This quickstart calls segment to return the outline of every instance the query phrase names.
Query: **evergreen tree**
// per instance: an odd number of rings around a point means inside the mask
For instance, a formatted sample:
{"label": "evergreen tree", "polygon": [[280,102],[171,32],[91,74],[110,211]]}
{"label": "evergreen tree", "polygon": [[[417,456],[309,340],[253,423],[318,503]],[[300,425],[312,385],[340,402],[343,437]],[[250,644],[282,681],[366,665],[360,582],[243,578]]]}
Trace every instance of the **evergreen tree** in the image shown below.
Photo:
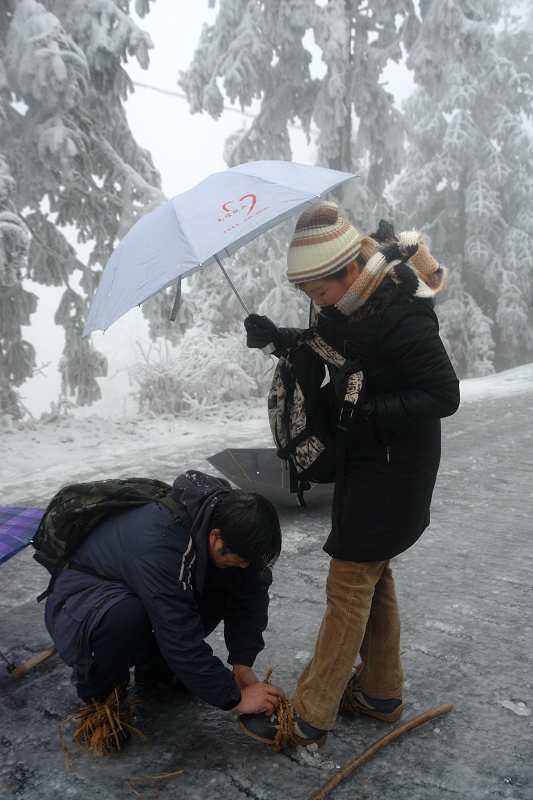
{"label": "evergreen tree", "polygon": [[[15,417],[20,415],[20,403],[16,389],[32,374],[35,361],[35,351],[31,344],[22,339],[21,324],[29,325],[30,316],[36,309],[37,296],[22,289],[22,278],[30,240],[29,232],[20,217],[8,211],[1,211],[0,216],[0,414],[8,414]],[[0,159],[0,193],[5,185],[8,189],[12,183],[4,161]]]}
{"label": "evergreen tree", "polygon": [[[298,124],[310,138],[312,126],[317,129],[317,163],[327,167],[360,174],[360,178],[344,185],[336,192],[343,209],[362,231],[374,230],[378,218],[390,210],[385,191],[388,180],[402,168],[403,125],[393,97],[380,82],[385,66],[402,60],[402,46],[411,46],[419,25],[411,0],[283,0],[262,3],[256,0],[220,0],[215,25],[205,27],[188,72],[181,74],[180,84],[188,96],[191,113],[208,113],[215,119],[222,114],[225,97],[245,108],[259,108],[250,126],[234,134],[226,142],[224,157],[229,167],[251,160],[268,159],[292,160],[289,126]],[[308,305],[289,287],[285,277],[287,247],[294,225],[293,219],[237,252],[225,266],[251,310],[267,314],[283,325],[306,325]],[[191,280],[198,316],[195,324],[212,332],[234,331],[242,337],[243,312],[221,274],[214,268],[196,273]],[[258,385],[264,382],[265,361],[256,364]]]}
{"label": "evergreen tree", "polygon": [[425,0],[419,4],[422,21],[420,34],[406,59],[419,88],[405,105],[409,141],[405,170],[395,190],[397,216],[404,224],[420,226],[430,235],[436,253],[453,268],[455,282],[439,310],[448,347],[459,373],[464,376],[482,375],[532,360],[533,342],[531,301],[533,226],[533,140],[531,135],[533,67],[533,32],[524,25],[525,4],[490,0]]}
{"label": "evergreen tree", "polygon": [[[130,0],[100,0],[97,4],[78,0],[0,0],[0,311],[0,409],[19,417],[23,411],[16,390],[32,372],[36,362],[33,347],[22,340],[21,325],[29,325],[29,317],[36,309],[36,297],[24,288],[25,277],[43,285],[66,287],[54,320],[65,328],[66,343],[60,368],[64,393],[73,393],[80,404],[89,404],[101,395],[96,378],[106,373],[106,360],[94,350],[89,340],[81,340],[82,321],[104,265],[116,243],[141,214],[164,201],[158,174],[148,153],[137,145],[128,127],[123,103],[133,88],[123,65],[132,56],[146,68],[151,41],[129,18]],[[63,232],[66,226],[75,228],[80,242],[90,242],[92,247],[87,265],[81,264]],[[149,0],[136,0],[135,9],[142,18],[149,10]]]}
{"label": "evergreen tree", "polygon": [[[383,194],[387,183],[401,167],[403,131],[401,117],[394,104],[394,98],[379,81],[388,63],[402,60],[402,44],[409,48],[416,35],[419,25],[411,0],[329,0],[325,4],[310,0],[274,0],[266,4],[253,0],[221,0],[214,26],[205,26],[192,63],[179,82],[188,97],[192,113],[207,112],[216,119],[222,113],[225,95],[244,109],[257,101],[260,109],[249,128],[234,136],[225,149],[228,166],[261,158],[291,160],[289,125],[297,122],[309,137],[312,123],[318,130],[318,164],[332,168],[361,174],[362,178],[340,194],[344,205],[364,229],[375,224],[375,215],[383,212]],[[313,77],[312,60],[318,60],[318,52],[324,67],[323,77]]]}

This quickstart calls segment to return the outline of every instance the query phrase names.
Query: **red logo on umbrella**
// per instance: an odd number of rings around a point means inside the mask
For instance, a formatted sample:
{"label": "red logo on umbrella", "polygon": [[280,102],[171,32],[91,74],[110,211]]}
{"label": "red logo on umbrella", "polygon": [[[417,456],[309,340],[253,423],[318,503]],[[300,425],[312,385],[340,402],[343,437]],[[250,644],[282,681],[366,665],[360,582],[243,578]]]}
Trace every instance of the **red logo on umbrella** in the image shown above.
{"label": "red logo on umbrella", "polygon": [[246,215],[250,214],[256,204],[257,199],[255,194],[246,194],[237,201],[232,200],[228,201],[222,205],[222,209],[226,212],[224,217],[220,221],[223,219],[227,219],[231,216],[240,212],[244,211]]}

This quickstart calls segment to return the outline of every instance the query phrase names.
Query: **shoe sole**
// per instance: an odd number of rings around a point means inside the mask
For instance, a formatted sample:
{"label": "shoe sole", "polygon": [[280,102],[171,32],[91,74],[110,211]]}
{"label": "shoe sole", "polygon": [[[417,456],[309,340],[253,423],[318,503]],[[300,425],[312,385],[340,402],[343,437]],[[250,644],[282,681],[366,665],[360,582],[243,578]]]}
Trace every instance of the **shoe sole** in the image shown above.
{"label": "shoe sole", "polygon": [[[328,736],[327,732],[319,739],[306,739],[298,736],[294,746],[300,745],[305,746],[316,744],[321,747],[325,742]],[[241,723],[240,719],[237,719],[238,725],[245,734],[258,741],[272,746],[275,740],[262,737],[250,731]]]}
{"label": "shoe sole", "polygon": [[379,719],[383,721],[393,722],[397,720],[401,714],[404,708],[403,704],[396,709],[392,712],[387,714],[383,713],[370,709],[365,708],[357,705],[357,712]]}

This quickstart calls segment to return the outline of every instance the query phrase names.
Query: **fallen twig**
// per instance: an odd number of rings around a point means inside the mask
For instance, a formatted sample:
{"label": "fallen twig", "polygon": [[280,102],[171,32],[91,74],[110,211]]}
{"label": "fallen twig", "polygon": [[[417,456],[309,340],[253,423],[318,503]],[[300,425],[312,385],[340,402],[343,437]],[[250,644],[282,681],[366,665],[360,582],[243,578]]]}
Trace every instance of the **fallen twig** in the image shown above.
{"label": "fallen twig", "polygon": [[24,663],[11,670],[11,675],[14,679],[18,679],[26,675],[29,670],[51,657],[57,652],[55,645],[50,645],[49,647],[34,656]]}
{"label": "fallen twig", "polygon": [[412,730],[428,721],[451,711],[453,707],[452,702],[445,702],[423,713],[409,721],[400,725],[365,749],[361,754],[351,761],[346,764],[315,793],[308,800],[321,800],[333,790],[343,779],[347,777],[372,756],[380,750],[403,734]]}
{"label": "fallen twig", "polygon": [[[185,770],[180,770],[176,771],[155,776],[143,777],[135,779],[130,783],[129,788],[134,794],[143,800],[147,800],[147,798],[133,787],[133,784],[143,781],[150,781],[155,780],[157,781],[166,779],[182,774]],[[160,787],[157,783],[155,790],[157,795]]]}

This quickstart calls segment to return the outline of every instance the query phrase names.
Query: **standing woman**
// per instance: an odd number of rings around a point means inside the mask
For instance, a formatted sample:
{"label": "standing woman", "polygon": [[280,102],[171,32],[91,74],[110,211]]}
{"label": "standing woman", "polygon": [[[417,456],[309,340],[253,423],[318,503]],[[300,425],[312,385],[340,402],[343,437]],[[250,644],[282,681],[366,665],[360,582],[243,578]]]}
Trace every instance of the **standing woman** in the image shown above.
{"label": "standing woman", "polygon": [[[340,216],[336,204],[322,201],[309,208],[298,220],[288,255],[288,280],[314,302],[316,330],[346,357],[359,359],[366,379],[366,394],[348,433],[346,468],[342,501],[334,494],[331,532],[323,548],[332,557],[326,586],[327,606],[312,658],[303,671],[290,699],[298,744],[323,743],[334,724],[343,694],[351,709],[393,722],[403,711],[403,672],[400,657],[400,620],[390,559],[412,546],[430,523],[429,510],[441,455],[440,419],[455,413],[459,405],[459,383],[440,337],[433,297],[445,286],[446,272],[431,255],[418,231],[402,232],[396,240],[389,225],[389,241],[382,242],[382,235],[362,238],[352,225]],[[272,341],[278,356],[297,339],[298,331],[277,328],[269,318],[251,314],[245,321],[248,347],[262,347]],[[240,727],[253,738],[272,744],[278,731],[278,715],[252,714],[239,717]],[[352,673],[358,654],[361,661]]]}

